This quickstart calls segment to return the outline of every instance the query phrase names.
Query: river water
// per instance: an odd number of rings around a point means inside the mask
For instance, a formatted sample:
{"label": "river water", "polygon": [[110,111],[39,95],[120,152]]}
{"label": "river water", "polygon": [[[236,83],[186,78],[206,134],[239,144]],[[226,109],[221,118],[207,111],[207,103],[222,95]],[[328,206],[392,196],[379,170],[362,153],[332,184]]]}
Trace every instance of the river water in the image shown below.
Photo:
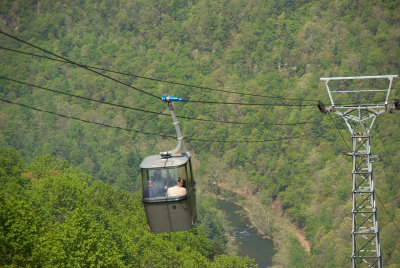
{"label": "river water", "polygon": [[224,200],[218,199],[217,203],[220,209],[225,212],[230,223],[234,229],[230,234],[235,238],[238,243],[238,255],[243,257],[248,256],[251,258],[254,258],[256,264],[261,268],[268,267],[272,265],[272,257],[275,252],[272,240],[264,238],[258,234],[256,229],[252,227],[249,220],[247,216],[243,216],[246,212],[242,207],[231,202]]}

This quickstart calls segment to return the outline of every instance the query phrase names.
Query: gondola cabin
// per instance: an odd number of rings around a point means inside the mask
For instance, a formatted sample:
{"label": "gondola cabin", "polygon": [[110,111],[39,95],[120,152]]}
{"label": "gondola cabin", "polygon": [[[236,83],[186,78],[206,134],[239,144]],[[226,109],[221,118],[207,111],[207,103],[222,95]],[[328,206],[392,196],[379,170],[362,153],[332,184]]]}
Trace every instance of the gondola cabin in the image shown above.
{"label": "gondola cabin", "polygon": [[196,219],[196,208],[195,185],[191,165],[190,153],[180,153],[164,157],[160,155],[154,155],[146,157],[140,164],[142,179],[143,202],[146,214],[148,224],[152,232],[158,233],[163,232],[172,232],[189,230],[194,226]]}

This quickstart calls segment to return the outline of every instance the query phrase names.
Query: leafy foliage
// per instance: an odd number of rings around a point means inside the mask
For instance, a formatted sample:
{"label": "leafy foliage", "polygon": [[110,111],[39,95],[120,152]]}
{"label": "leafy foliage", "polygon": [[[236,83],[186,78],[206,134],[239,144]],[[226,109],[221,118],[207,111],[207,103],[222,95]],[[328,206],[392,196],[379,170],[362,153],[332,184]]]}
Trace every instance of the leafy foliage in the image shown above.
{"label": "leafy foliage", "polygon": [[[230,257],[215,253],[212,241],[207,238],[200,229],[185,232],[166,234],[154,234],[150,233],[145,222],[144,212],[138,196],[134,197],[123,190],[116,189],[98,180],[93,180],[85,173],[47,156],[41,157],[25,167],[25,172],[21,173],[24,163],[16,152],[9,149],[1,149],[0,156],[2,160],[0,168],[8,171],[2,173],[0,195],[0,247],[1,253],[0,266],[67,266],[164,267],[168,266],[193,267],[230,267],[232,263],[237,267],[247,267],[254,263],[247,258]],[[21,168],[18,175],[16,169],[10,169],[10,163],[14,163]],[[29,179],[22,185],[16,185],[15,181]]]}
{"label": "leafy foliage", "polygon": [[[398,1],[337,0],[311,1],[211,1],[205,0],[143,1],[77,1],[67,4],[62,1],[17,1],[0,2],[0,24],[1,29],[80,63],[195,85],[270,96],[295,98],[300,100],[256,98],[156,82],[117,74],[112,76],[155,95],[175,95],[194,100],[206,100],[279,104],[316,104],[307,100],[327,100],[325,89],[319,83],[319,77],[394,74],[399,70],[400,6]],[[183,135],[208,141],[191,140],[186,146],[192,151],[198,168],[196,179],[201,190],[215,192],[212,182],[226,183],[261,201],[270,213],[274,213],[269,206],[275,202],[281,204],[284,214],[291,218],[299,228],[304,228],[312,249],[309,257],[314,263],[322,259],[330,265],[348,266],[350,262],[350,232],[351,190],[350,161],[340,154],[347,148],[329,117],[321,115],[315,107],[246,106],[234,105],[208,105],[197,103],[176,104],[177,114],[192,117],[251,123],[256,125],[231,125],[182,120]],[[71,218],[88,223],[93,211],[81,219],[70,211],[78,208],[76,197],[84,195],[87,191],[60,160],[66,160],[94,178],[132,193],[140,189],[138,168],[141,158],[173,146],[175,141],[158,137],[103,128],[11,105],[0,103],[0,146],[15,148],[28,163],[38,156],[49,154],[55,161],[43,158],[28,170],[37,181],[31,185],[26,177],[18,177],[20,166],[1,161],[6,167],[0,173],[4,185],[11,189],[4,198],[4,209],[13,207],[12,194],[31,187],[31,191],[50,189],[67,192],[44,197],[39,194],[27,203],[19,203],[16,207],[37,212],[48,220],[61,225]],[[70,65],[1,50],[0,74],[4,76],[95,99],[161,112],[168,112],[165,104],[119,84]],[[168,117],[117,108],[63,96],[0,79],[0,97],[71,116],[141,131],[174,135],[174,129]],[[399,250],[389,231],[399,232],[392,222],[399,222],[400,181],[398,168],[400,139],[398,113],[379,116],[373,133],[373,153],[381,156],[382,162],[374,163],[374,175],[378,196],[379,224],[385,265],[399,265]],[[280,138],[300,135],[301,139],[246,144],[233,142],[218,143],[211,140],[259,140]],[[207,225],[203,222],[205,233],[220,242],[224,240],[217,222]],[[0,40],[1,46],[41,53],[4,36]],[[279,228],[271,228],[271,233],[289,248],[296,249],[287,237],[279,237]],[[131,251],[136,253],[123,253],[123,259],[133,261],[142,251]],[[392,98],[399,98],[400,83],[395,80]],[[274,123],[296,123],[305,121],[315,122],[303,125],[275,126]],[[288,260],[277,252],[276,264],[288,265]],[[87,226],[94,232],[102,233],[109,230],[103,226]],[[348,139],[344,123],[334,119],[344,137]],[[117,247],[130,248],[130,243],[115,242]],[[113,253],[114,244],[109,244],[110,258],[119,257]],[[57,176],[69,178],[70,183],[56,181]],[[92,187],[89,177],[81,172],[83,180]],[[20,163],[17,156],[10,156],[10,163]],[[48,247],[58,248],[57,243],[51,242]],[[58,251],[60,261],[65,251]],[[42,201],[43,211],[36,207]],[[332,250],[341,254],[329,254]]]}

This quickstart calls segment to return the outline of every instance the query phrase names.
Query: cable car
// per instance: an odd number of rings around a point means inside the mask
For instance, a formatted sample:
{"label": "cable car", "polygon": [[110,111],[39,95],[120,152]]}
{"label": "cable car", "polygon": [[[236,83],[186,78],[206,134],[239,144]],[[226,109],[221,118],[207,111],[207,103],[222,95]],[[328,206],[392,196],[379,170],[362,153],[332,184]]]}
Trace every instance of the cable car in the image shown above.
{"label": "cable car", "polygon": [[178,153],[181,146],[183,138],[179,124],[174,112],[171,101],[182,101],[182,98],[162,96],[162,100],[168,103],[169,108],[177,134],[178,145],[172,150],[155,155],[148,156],[142,161],[140,165],[142,180],[142,188],[143,194],[142,203],[144,204],[148,225],[153,233],[183,231],[191,229],[194,225],[197,217],[196,206],[195,182],[193,176],[190,153]]}

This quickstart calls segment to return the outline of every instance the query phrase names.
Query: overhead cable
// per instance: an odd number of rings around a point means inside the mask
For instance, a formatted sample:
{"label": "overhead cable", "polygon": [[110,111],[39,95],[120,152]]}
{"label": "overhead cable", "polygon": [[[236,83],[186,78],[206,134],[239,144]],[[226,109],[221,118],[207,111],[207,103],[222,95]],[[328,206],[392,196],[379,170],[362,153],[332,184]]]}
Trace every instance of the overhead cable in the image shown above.
{"label": "overhead cable", "polygon": [[276,106],[295,107],[311,107],[316,106],[313,104],[281,104],[261,103],[253,103],[233,102],[224,102],[212,101],[192,100],[183,100],[186,102],[193,103],[212,104],[232,105],[254,106]]}
{"label": "overhead cable", "polygon": [[196,141],[209,142],[228,143],[257,143],[270,142],[288,140],[304,138],[301,136],[294,136],[292,137],[286,137],[275,139],[257,140],[219,140],[201,139],[195,138],[185,137],[186,140]]}
{"label": "overhead cable", "polygon": [[[378,124],[376,124],[377,126],[377,131],[376,132],[379,136],[381,143],[382,144],[384,149],[386,153],[387,158],[389,159],[389,163],[388,163],[389,165],[393,164],[393,161],[385,144],[383,141],[383,139],[379,131],[378,130],[379,129]],[[394,170],[395,177],[398,183],[400,184],[399,173],[398,171]]]}
{"label": "overhead cable", "polygon": [[392,222],[395,226],[398,232],[400,233],[400,229],[396,223],[394,218],[393,215],[389,214],[389,213],[385,206],[383,202],[380,198],[377,192],[374,194],[377,196],[378,200],[384,209],[384,210],[391,220]]}
{"label": "overhead cable", "polygon": [[[1,101],[11,104],[17,105],[37,111],[51,114],[59,116],[64,118],[77,120],[85,123],[94,124],[99,126],[111,128],[131,132],[135,132],[147,135],[159,136],[164,137],[173,138],[177,137],[170,135],[166,135],[155,133],[146,132],[137,130],[114,126],[98,122],[95,122],[71,116],[69,116],[46,110],[35,107],[28,105],[7,100],[0,98],[0,102]],[[276,139],[256,140],[223,140],[201,139],[186,137],[184,137],[184,139],[195,141],[217,142],[228,143],[226,142],[235,143],[256,143],[269,142],[286,140],[297,139],[302,137],[285,137]]]}
{"label": "overhead cable", "polygon": [[148,135],[158,136],[172,138],[176,138],[175,136],[169,135],[165,135],[157,133],[153,133],[147,132],[131,129],[115,126],[113,126],[106,124],[98,122],[95,122],[71,116],[69,116],[46,110],[45,110],[25,104],[13,102],[14,101],[7,100],[0,98],[0,101],[20,106],[31,109],[36,111],[41,112],[52,114],[58,116],[69,119],[72,119],[86,123],[93,124],[100,126],[105,127],[116,129],[123,130],[131,132],[135,132]]}
{"label": "overhead cable", "polygon": [[[272,96],[264,95],[260,94],[244,93],[236,91],[232,91],[215,88],[200,86],[189,84],[160,79],[149,77],[119,71],[98,67],[87,65],[81,64],[79,65],[87,68],[99,70],[112,73],[119,74],[132,77],[149,80],[158,82],[167,83],[175,85],[208,90],[240,95],[247,96],[260,97],[276,99],[280,99],[298,101],[317,101],[310,99],[303,99],[286,97]],[[0,46],[0,49],[36,57],[65,63],[71,63],[70,61],[62,60],[49,57],[28,52],[13,49]]]}
{"label": "overhead cable", "polygon": [[159,97],[151,93],[138,88],[130,85],[126,83],[109,76],[101,73],[90,68],[80,64],[72,61],[66,58],[51,52],[47,50],[28,42],[10,34],[4,32],[0,30],[0,33],[5,35],[13,39],[30,46],[42,51],[46,53],[61,59],[71,64],[73,64],[87,70],[106,78],[118,83],[122,84],[133,89],[150,96],[159,99]]}
{"label": "overhead cable", "polygon": [[[152,111],[133,107],[124,105],[117,104],[99,100],[68,93],[61,91],[24,82],[13,79],[8,77],[0,76],[0,80],[1,79],[33,87],[48,91],[55,93],[77,98],[85,100],[99,103],[116,107],[126,109],[133,110],[141,112],[154,114],[166,116],[170,116],[170,114]],[[233,124],[244,125],[256,125],[260,126],[275,125],[287,126],[292,125],[297,125],[315,123],[320,122],[318,121],[297,122],[295,123],[251,123],[231,121],[224,121],[211,119],[193,118],[195,117],[181,116],[177,115],[177,117],[182,119],[199,121],[219,123]]]}
{"label": "overhead cable", "polygon": [[348,148],[348,150],[352,150],[351,149],[349,145],[340,131],[336,123],[332,117],[330,113],[328,113],[329,116],[331,120],[334,124],[337,130],[342,138],[342,139]]}

